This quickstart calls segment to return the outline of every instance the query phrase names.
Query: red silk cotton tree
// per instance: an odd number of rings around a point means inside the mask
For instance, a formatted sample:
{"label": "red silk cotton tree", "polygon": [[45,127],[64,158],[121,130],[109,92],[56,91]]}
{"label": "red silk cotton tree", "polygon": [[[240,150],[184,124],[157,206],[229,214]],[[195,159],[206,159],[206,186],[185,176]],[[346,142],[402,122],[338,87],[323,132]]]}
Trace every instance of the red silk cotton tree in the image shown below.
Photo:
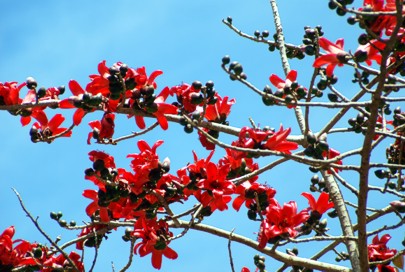
{"label": "red silk cotton tree", "polygon": [[[234,81],[246,87],[250,103],[255,99],[263,102],[261,112],[279,110],[296,118],[297,125],[284,125],[291,120],[265,119],[268,123],[257,125],[253,117],[237,115],[237,99],[216,89],[213,81],[184,83],[172,86],[158,86],[156,78],[164,73],[158,70],[147,73],[145,67],[133,67],[123,62],[108,64],[106,60],[99,62],[96,74],[90,74],[88,82],[68,81],[68,91],[63,87],[38,88],[38,82],[30,76],[25,82],[8,81],[0,84],[0,109],[20,118],[22,126],[31,126],[29,134],[33,143],[52,143],[62,137],[70,140],[78,125],[88,129],[87,145],[113,145],[146,134],[158,135],[156,140],[137,139],[131,150],[125,150],[130,165],[125,169],[110,151],[93,150],[88,152],[89,162],[84,168],[84,179],[90,182],[81,194],[88,203],[82,208],[88,218],[80,225],[66,221],[61,212],[50,212],[50,216],[63,230],[76,232],[77,237],[64,243],[44,231],[39,220],[28,211],[19,193],[15,191],[23,210],[46,240],[44,244],[20,239],[12,221],[0,236],[0,271],[92,271],[100,258],[99,254],[112,233],[118,233],[131,250],[114,249],[114,254],[128,254],[127,262],[120,271],[130,270],[138,258],[149,257],[152,268],[165,270],[165,265],[183,257],[180,249],[176,248],[178,239],[187,239],[190,230],[224,238],[228,243],[226,260],[232,271],[399,271],[404,268],[405,158],[405,113],[400,109],[404,102],[403,89],[405,85],[405,9],[403,1],[397,0],[330,0],[328,7],[340,16],[347,16],[347,22],[360,34],[353,39],[354,32],[331,41],[335,33],[329,33],[320,26],[304,28],[302,43],[291,44],[284,35],[276,2],[272,0],[270,5],[273,12],[276,31],[271,39],[267,30],[247,34],[237,28],[230,16],[222,22],[237,34],[259,44],[265,44],[271,52],[276,51],[281,59],[284,76],[269,70],[260,89],[248,80],[246,68],[226,55],[222,59],[221,69]],[[167,154],[169,128],[179,128],[186,133],[187,141],[195,141],[201,148],[189,151],[190,161],[183,163],[177,154]],[[210,219],[230,212],[235,211],[232,231],[216,227]],[[294,188],[275,182],[286,169],[296,173]],[[238,243],[251,250],[251,259],[247,260],[231,252],[232,243]],[[118,121],[121,114],[132,120],[124,126]],[[237,233],[241,227],[249,227],[248,236]],[[88,262],[88,248],[95,248],[94,257]],[[129,135],[116,137],[124,128],[133,132]],[[347,92],[348,84],[358,92],[354,95]],[[314,117],[320,107],[323,118]],[[237,127],[231,124],[236,120],[244,125]],[[352,139],[357,139],[358,146],[354,149]],[[83,124],[87,118],[92,119],[87,125]],[[193,267],[186,271],[200,271]]]}

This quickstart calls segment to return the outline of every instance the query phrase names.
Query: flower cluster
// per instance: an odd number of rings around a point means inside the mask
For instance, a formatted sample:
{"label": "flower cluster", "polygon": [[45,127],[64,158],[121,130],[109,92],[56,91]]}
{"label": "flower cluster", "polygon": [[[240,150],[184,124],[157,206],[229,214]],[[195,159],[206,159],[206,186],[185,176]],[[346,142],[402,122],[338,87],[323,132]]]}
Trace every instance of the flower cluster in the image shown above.
{"label": "flower cluster", "polygon": [[26,268],[30,271],[37,271],[48,272],[55,271],[55,269],[64,270],[69,270],[73,268],[70,262],[74,264],[79,271],[84,271],[84,267],[80,255],[75,252],[71,252],[68,256],[69,260],[62,254],[57,254],[57,252],[51,250],[45,246],[35,243],[31,243],[22,239],[13,240],[15,230],[13,226],[11,226],[3,231],[0,235],[0,271],[10,271],[15,268]]}

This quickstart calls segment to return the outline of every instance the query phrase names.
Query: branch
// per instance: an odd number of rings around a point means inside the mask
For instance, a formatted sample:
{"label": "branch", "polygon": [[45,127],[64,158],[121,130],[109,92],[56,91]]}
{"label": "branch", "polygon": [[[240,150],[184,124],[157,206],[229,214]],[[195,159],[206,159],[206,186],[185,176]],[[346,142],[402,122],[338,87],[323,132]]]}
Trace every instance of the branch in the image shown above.
{"label": "branch", "polygon": [[[192,229],[208,233],[227,239],[231,239],[231,240],[249,247],[261,252],[281,262],[286,263],[290,265],[294,265],[301,266],[322,271],[351,271],[349,268],[332,264],[325,263],[290,255],[280,252],[276,250],[272,250],[269,246],[262,249],[258,247],[259,243],[256,241],[252,240],[240,235],[236,234],[217,228],[207,225],[199,223],[189,226],[188,222],[180,220],[180,228],[186,228],[190,227]],[[177,228],[172,222],[168,222],[170,227]]]}

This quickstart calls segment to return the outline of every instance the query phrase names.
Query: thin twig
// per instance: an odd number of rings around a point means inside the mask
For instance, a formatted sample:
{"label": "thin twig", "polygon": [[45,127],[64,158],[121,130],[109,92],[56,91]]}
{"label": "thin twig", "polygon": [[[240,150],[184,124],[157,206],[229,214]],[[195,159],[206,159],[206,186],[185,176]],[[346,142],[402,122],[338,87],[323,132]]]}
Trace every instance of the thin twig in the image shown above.
{"label": "thin twig", "polygon": [[127,270],[131,266],[133,258],[133,253],[135,242],[137,238],[136,237],[132,237],[130,243],[130,249],[128,261],[127,264],[118,272],[123,272]]}
{"label": "thin twig", "polygon": [[26,214],[30,219],[38,230],[48,241],[50,243],[56,248],[59,253],[61,253],[73,268],[75,271],[80,272],[75,263],[70,259],[69,255],[60,248],[42,229],[37,221],[26,208],[20,195],[17,191],[16,189],[12,188],[12,189],[16,195],[22,208]]}
{"label": "thin twig", "polygon": [[231,248],[232,235],[234,231],[234,230],[233,228],[229,235],[228,244],[228,252],[229,254],[230,264],[232,272],[236,272],[235,271],[232,255]]}

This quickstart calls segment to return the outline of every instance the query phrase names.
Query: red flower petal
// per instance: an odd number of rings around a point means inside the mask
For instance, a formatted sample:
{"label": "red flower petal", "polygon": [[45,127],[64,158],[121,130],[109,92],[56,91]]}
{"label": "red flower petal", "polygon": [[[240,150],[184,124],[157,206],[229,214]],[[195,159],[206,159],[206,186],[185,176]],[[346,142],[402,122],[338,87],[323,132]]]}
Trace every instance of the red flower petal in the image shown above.
{"label": "red flower petal", "polygon": [[312,194],[305,192],[304,191],[301,195],[305,197],[305,199],[306,197],[309,203],[309,205],[313,211],[314,210],[316,209],[316,201],[314,197],[313,198]]}
{"label": "red flower petal", "polygon": [[106,65],[106,60],[101,61],[98,65],[98,71],[101,76],[102,76],[106,73],[109,73],[109,69]]}
{"label": "red flower petal", "polygon": [[73,121],[74,125],[78,126],[81,123],[82,119],[86,113],[86,111],[83,111],[85,110],[80,108],[76,110],[73,116]]}
{"label": "red flower petal", "polygon": [[159,70],[155,70],[157,71],[152,72],[148,79],[147,83],[148,85],[152,85],[154,82],[157,76],[161,75],[162,73],[163,75],[163,71]]}
{"label": "red flower petal", "polygon": [[162,252],[157,250],[153,250],[155,251],[152,251],[152,265],[155,269],[159,269],[161,268],[162,260]]}
{"label": "red flower petal", "polygon": [[27,117],[21,117],[20,121],[22,125],[22,126],[26,126],[27,125],[31,122],[31,117],[29,116],[25,116]]}
{"label": "red flower petal", "polygon": [[58,107],[59,105],[59,108],[65,109],[72,108],[76,108],[70,100],[71,99],[67,98],[65,99],[64,99],[60,101]]}
{"label": "red flower petal", "polygon": [[84,94],[85,92],[81,86],[80,86],[78,82],[74,80],[70,80],[68,84],[69,87],[73,95],[74,94],[76,96],[81,95],[79,94]]}
{"label": "red flower petal", "polygon": [[[65,119],[63,115],[61,114],[57,114],[49,121],[48,126],[51,131],[55,133],[56,129],[62,124]],[[37,119],[40,123],[42,122]]]}
{"label": "red flower petal", "polygon": [[291,81],[292,82],[296,81],[297,77],[297,72],[296,70],[292,70],[288,73],[287,78],[287,79]]}
{"label": "red flower petal", "polygon": [[282,89],[284,87],[285,83],[285,81],[276,75],[274,74],[272,74],[269,79],[272,84],[278,89]]}
{"label": "red flower petal", "polygon": [[144,120],[145,119],[141,116],[135,116],[135,120],[137,125],[140,129],[144,129],[146,126]]}

